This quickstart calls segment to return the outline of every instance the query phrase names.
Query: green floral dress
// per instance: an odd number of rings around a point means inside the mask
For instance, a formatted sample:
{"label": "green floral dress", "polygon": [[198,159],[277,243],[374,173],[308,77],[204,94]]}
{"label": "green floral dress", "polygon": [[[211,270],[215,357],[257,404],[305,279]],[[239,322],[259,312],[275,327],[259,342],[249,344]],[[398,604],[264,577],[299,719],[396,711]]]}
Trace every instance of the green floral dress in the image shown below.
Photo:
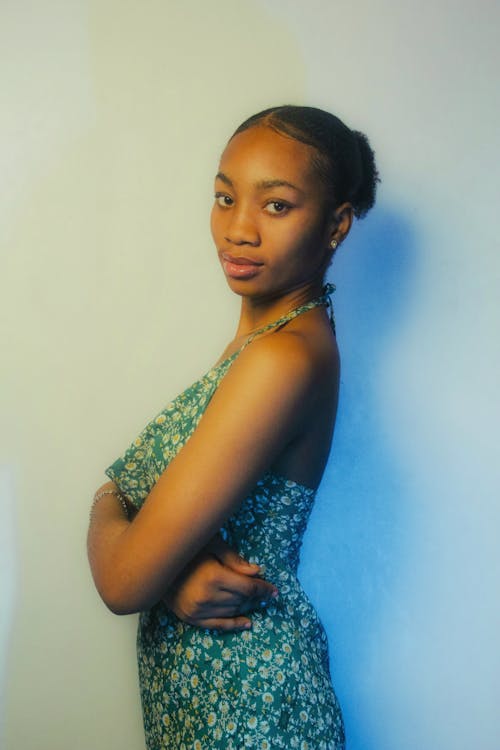
{"label": "green floral dress", "polygon": [[[247,559],[264,567],[265,576],[279,588],[279,598],[265,609],[252,612],[252,630],[230,633],[196,628],[181,621],[161,603],[140,614],[137,643],[140,684],[147,750],[231,750],[254,749],[343,750],[344,734],[341,712],[330,680],[327,639],[322,624],[296,577],[302,538],[315,497],[315,491],[268,470],[221,530],[223,537]],[[192,434],[215,390],[239,353],[235,353],[213,368],[170,403],[143,431],[130,447],[106,472],[138,509],[166,467]],[[254,333],[245,343],[242,349],[258,334],[283,325],[296,316],[318,305],[331,305],[328,284],[323,295]]]}

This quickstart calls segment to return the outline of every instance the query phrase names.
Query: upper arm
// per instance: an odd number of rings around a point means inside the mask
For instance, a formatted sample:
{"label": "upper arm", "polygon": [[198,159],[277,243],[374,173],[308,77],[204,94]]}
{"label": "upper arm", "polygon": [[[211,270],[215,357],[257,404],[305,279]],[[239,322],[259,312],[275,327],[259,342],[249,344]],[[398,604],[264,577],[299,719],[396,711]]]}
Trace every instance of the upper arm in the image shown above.
{"label": "upper arm", "polygon": [[123,573],[133,589],[139,586],[146,600],[156,601],[164,588],[217,531],[228,516],[232,514],[257,481],[283,449],[300,431],[304,418],[315,396],[317,372],[310,354],[300,338],[293,334],[265,337],[244,351],[234,363],[220,384],[193,434],[161,476],[137,516],[124,535],[122,553],[118,558],[123,566]]}

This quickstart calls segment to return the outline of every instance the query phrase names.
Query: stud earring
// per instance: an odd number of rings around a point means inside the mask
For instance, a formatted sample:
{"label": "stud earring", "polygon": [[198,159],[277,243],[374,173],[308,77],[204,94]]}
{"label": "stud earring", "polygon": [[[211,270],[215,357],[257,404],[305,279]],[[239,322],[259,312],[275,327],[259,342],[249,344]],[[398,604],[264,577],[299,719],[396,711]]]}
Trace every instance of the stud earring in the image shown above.
{"label": "stud earring", "polygon": [[338,245],[338,241],[336,239],[332,239],[330,243],[330,246],[332,250],[334,250],[336,249]]}

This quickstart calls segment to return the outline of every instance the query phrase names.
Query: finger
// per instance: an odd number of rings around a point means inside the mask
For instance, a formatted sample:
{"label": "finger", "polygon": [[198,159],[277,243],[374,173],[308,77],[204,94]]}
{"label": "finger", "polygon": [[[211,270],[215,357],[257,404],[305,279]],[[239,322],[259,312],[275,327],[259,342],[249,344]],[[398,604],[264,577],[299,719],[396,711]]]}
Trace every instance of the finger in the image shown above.
{"label": "finger", "polygon": [[217,534],[211,541],[209,547],[213,553],[222,564],[238,572],[248,575],[257,575],[260,570],[260,565],[249,562],[240,556],[236,550],[231,547]]}
{"label": "finger", "polygon": [[222,579],[220,584],[224,589],[247,599],[258,600],[266,600],[274,598],[278,595],[278,589],[271,583],[261,578],[239,575],[225,568],[224,581]]}
{"label": "finger", "polygon": [[248,600],[238,595],[231,595],[225,602],[215,601],[209,602],[200,607],[197,608],[196,617],[206,619],[211,618],[230,617],[234,617],[242,613],[242,610]]}
{"label": "finger", "polygon": [[220,630],[218,631],[241,631],[250,629],[252,624],[249,618],[242,616],[235,617],[231,617],[209,618],[196,622],[197,627]]}
{"label": "finger", "polygon": [[264,598],[260,597],[250,598],[246,599],[240,606],[238,610],[240,614],[245,614],[257,610],[264,610],[272,605],[278,598],[278,594],[274,595],[274,594],[270,597]]}

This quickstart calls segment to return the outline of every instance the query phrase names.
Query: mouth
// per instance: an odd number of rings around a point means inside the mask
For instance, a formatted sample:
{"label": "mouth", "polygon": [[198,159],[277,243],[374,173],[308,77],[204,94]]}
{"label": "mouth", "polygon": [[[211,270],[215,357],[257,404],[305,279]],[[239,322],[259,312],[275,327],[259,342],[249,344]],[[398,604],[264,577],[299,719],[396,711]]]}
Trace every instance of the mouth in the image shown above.
{"label": "mouth", "polygon": [[264,264],[256,259],[249,258],[244,256],[234,256],[226,252],[221,253],[222,260],[236,265],[252,265],[259,266]]}
{"label": "mouth", "polygon": [[227,276],[238,279],[251,278],[258,274],[263,263],[255,259],[242,256],[233,256],[230,254],[225,252],[221,254],[222,266]]}

